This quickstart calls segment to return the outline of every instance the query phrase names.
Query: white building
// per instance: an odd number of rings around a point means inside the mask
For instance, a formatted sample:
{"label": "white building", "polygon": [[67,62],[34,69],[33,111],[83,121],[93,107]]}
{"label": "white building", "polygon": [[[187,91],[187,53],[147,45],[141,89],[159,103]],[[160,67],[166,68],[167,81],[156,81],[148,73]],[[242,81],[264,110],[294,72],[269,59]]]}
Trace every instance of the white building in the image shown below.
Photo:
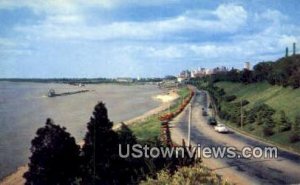
{"label": "white building", "polygon": [[192,73],[188,70],[185,70],[183,71],[178,75],[177,80],[178,82],[182,82],[186,80],[189,80],[191,77]]}
{"label": "white building", "polygon": [[206,69],[205,71],[205,75],[209,75],[213,74],[213,70],[211,69]]}
{"label": "white building", "polygon": [[251,67],[250,62],[245,62],[244,67],[244,69],[251,70]]}
{"label": "white building", "polygon": [[121,82],[132,83],[133,81],[133,79],[131,78],[117,78],[116,80],[117,82]]}

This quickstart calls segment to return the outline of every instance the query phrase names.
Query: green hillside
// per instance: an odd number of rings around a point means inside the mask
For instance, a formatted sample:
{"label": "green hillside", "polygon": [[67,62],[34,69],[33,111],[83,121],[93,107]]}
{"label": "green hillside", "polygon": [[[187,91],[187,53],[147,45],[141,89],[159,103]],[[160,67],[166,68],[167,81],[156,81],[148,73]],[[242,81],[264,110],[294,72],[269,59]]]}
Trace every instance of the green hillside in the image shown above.
{"label": "green hillside", "polygon": [[285,88],[281,86],[273,86],[268,83],[256,83],[245,85],[240,83],[226,82],[219,82],[215,84],[215,85],[225,90],[226,94],[232,95],[236,95],[238,99],[234,101],[239,101],[244,98],[250,102],[246,107],[248,108],[252,107],[255,103],[259,102],[261,103],[265,103],[275,109],[277,114],[281,109],[286,113],[287,117],[293,120],[297,114],[300,114],[300,89],[293,89],[289,87]]}
{"label": "green hillside", "polygon": [[[280,115],[280,111],[284,111],[287,118],[289,122],[295,122],[296,115],[300,115],[300,89],[293,89],[289,87],[285,88],[281,86],[273,86],[268,83],[254,83],[246,85],[240,83],[226,82],[218,82],[214,84],[220,89],[224,89],[226,96],[235,95],[236,99],[230,103],[222,102],[221,104],[223,108],[222,109],[226,111],[230,109],[230,104],[238,103],[242,100],[246,100],[250,103],[244,106],[244,110],[247,111],[253,109],[254,105],[258,103],[264,103],[271,107],[275,112],[273,116],[275,124],[273,131],[275,133],[267,137],[262,134],[263,125],[251,124],[245,123],[243,130],[251,134],[256,136],[261,137],[274,143],[277,143],[281,146],[300,152],[300,142],[291,143],[288,138],[292,135],[292,130],[278,132],[276,126],[281,119]],[[236,123],[229,121],[225,121],[229,124],[235,127],[237,127]],[[242,127],[238,127],[240,129]]]}

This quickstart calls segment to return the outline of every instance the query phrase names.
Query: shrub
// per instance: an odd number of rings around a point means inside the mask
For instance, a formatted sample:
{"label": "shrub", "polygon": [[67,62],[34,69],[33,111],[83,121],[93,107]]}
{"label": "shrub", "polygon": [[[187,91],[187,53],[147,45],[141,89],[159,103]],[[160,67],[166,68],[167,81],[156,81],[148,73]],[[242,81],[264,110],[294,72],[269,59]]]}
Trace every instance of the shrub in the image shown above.
{"label": "shrub", "polygon": [[254,131],[255,129],[251,124],[248,129],[250,131]]}
{"label": "shrub", "polygon": [[234,95],[228,95],[230,96],[226,96],[224,97],[225,101],[230,102],[236,99],[236,96]]}
{"label": "shrub", "polygon": [[274,134],[273,129],[269,127],[265,127],[264,126],[263,131],[264,136],[270,136]]}
{"label": "shrub", "polygon": [[299,134],[300,134],[300,115],[297,115],[294,122],[293,121],[292,129],[293,131]]}
{"label": "shrub", "polygon": [[278,128],[279,132],[282,132],[287,131],[291,129],[291,123],[286,116],[284,111],[280,111],[280,120],[278,124]]}
{"label": "shrub", "polygon": [[294,133],[290,136],[289,137],[289,141],[290,143],[294,143],[300,141],[300,137],[299,134],[295,133]]}
{"label": "shrub", "polygon": [[166,184],[179,185],[183,184],[187,185],[206,184],[217,184],[222,185],[229,184],[229,183],[225,181],[219,176],[206,167],[198,164],[192,167],[185,167],[181,168],[172,175],[167,171],[163,171],[159,173],[158,172],[157,179],[149,178],[148,177],[146,181],[141,181],[141,185],[162,185]]}
{"label": "shrub", "polygon": [[240,102],[236,102],[235,105],[240,107],[241,105],[244,106],[250,103],[249,102],[248,100],[243,100]]}

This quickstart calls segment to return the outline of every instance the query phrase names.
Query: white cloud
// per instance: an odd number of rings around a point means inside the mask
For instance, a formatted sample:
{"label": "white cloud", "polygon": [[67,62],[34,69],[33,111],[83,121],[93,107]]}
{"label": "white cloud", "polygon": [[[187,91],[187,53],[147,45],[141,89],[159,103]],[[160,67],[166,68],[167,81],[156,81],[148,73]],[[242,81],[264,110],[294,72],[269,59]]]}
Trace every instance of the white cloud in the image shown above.
{"label": "white cloud", "polygon": [[69,14],[78,12],[78,11],[80,7],[77,3],[74,3],[77,1],[69,0],[19,0],[1,0],[0,3],[0,9],[8,9],[23,8],[23,7],[31,9],[34,12],[38,14],[42,13],[51,14]]}
{"label": "white cloud", "polygon": [[131,5],[140,6],[151,6],[166,5],[179,2],[182,0],[163,0],[165,1],[157,0],[146,1],[136,0],[0,0],[0,9],[12,9],[17,8],[24,7],[32,9],[36,13],[44,12],[49,13],[63,13],[65,14],[77,12],[85,8],[94,7],[98,8],[109,9],[116,8],[122,6],[133,6]]}
{"label": "white cloud", "polygon": [[0,48],[14,47],[17,46],[17,43],[10,39],[5,38],[1,38],[0,36]]}
{"label": "white cloud", "polygon": [[228,23],[238,26],[240,26],[244,24],[247,20],[248,15],[247,14],[246,10],[241,6],[232,4],[223,4],[219,6],[214,13],[222,20],[225,24]]}
{"label": "white cloud", "polygon": [[[109,24],[97,23],[93,25],[85,24],[84,16],[80,14],[60,14],[48,16],[45,21],[37,25],[23,26],[16,27],[16,30],[25,32],[28,34],[35,34],[36,37],[43,38],[43,37],[50,38],[60,38],[100,40],[121,39],[126,39],[143,40],[164,38],[166,36],[170,36],[170,34],[179,34],[185,31],[205,32],[209,33],[213,32],[217,33],[228,32],[235,32],[242,26],[243,26],[247,19],[247,12],[240,6],[229,4],[221,5],[215,10],[210,11],[197,10],[198,17],[194,12],[187,12],[180,15],[163,20],[143,22],[113,22]],[[200,12],[204,15],[214,16],[215,18],[211,19],[199,16]]]}
{"label": "white cloud", "polygon": [[279,45],[284,47],[285,46],[291,46],[293,42],[294,43],[300,43],[300,36],[296,37],[298,36],[285,35],[282,35],[279,39],[278,44],[279,42]]}
{"label": "white cloud", "polygon": [[[78,0],[74,1],[68,0],[39,1],[30,0],[26,1],[18,1],[20,5],[14,4],[10,6],[26,6],[31,8],[38,13],[41,12],[46,12],[46,19],[33,25],[20,25],[15,28],[16,31],[30,37],[31,42],[33,38],[40,39],[47,42],[52,40],[59,41],[66,39],[74,40],[79,42],[100,41],[109,41],[107,42],[93,42],[102,46],[94,48],[106,50],[100,54],[97,50],[91,52],[100,58],[104,58],[108,61],[115,59],[121,61],[126,60],[129,66],[131,60],[140,61],[165,61],[180,60],[185,61],[191,59],[201,60],[209,62],[225,62],[232,63],[261,58],[263,56],[272,57],[283,53],[285,46],[291,45],[294,41],[300,42],[299,36],[300,31],[298,26],[285,24],[284,26],[279,23],[286,21],[287,17],[277,10],[268,10],[262,13],[251,14],[246,11],[243,6],[232,4],[222,4],[212,10],[189,10],[176,16],[160,20],[139,22],[128,21],[104,23],[100,22],[87,23],[88,16],[85,14],[89,12],[82,11],[82,7],[96,6],[106,8],[113,8],[124,5],[127,1],[115,0],[91,1]],[[206,43],[199,41],[193,41],[187,44],[183,41],[179,41],[182,37],[192,39],[200,34],[219,37],[224,35],[224,33],[230,33],[226,41],[222,41],[214,39]],[[250,19],[256,19],[254,22],[260,26],[262,26],[262,30],[255,30],[249,33],[244,30]],[[9,7],[9,3],[14,1],[4,0],[0,2],[0,7]],[[161,2],[160,1],[147,1],[153,5],[157,5]],[[145,1],[133,0],[129,2],[138,4]],[[171,38],[173,42],[164,41],[165,38]],[[87,54],[83,53],[82,59]],[[256,25],[248,25],[252,28]]]}
{"label": "white cloud", "polygon": [[257,16],[262,19],[270,20],[274,22],[276,22],[283,21],[288,19],[288,17],[280,12],[281,11],[269,9],[264,12],[258,15]]}

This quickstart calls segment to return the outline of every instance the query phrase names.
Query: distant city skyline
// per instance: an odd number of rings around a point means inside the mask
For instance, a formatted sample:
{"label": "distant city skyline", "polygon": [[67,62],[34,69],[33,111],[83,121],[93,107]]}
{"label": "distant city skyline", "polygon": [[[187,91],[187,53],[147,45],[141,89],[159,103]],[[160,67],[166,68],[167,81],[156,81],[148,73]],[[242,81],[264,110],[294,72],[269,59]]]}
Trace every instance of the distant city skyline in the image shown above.
{"label": "distant city skyline", "polygon": [[247,1],[231,0],[212,1],[208,0],[199,1],[191,0],[154,0],[150,1],[128,0],[42,0],[0,0],[0,78],[60,78],[64,77],[87,78],[104,77],[108,78],[125,77],[163,77],[167,75],[177,75],[184,69],[211,68],[222,66],[242,69],[246,62],[250,62],[252,67],[258,62],[278,59],[285,56],[287,46],[291,55],[294,41],[298,46],[300,42],[300,1],[296,0],[284,1],[251,0]]}

